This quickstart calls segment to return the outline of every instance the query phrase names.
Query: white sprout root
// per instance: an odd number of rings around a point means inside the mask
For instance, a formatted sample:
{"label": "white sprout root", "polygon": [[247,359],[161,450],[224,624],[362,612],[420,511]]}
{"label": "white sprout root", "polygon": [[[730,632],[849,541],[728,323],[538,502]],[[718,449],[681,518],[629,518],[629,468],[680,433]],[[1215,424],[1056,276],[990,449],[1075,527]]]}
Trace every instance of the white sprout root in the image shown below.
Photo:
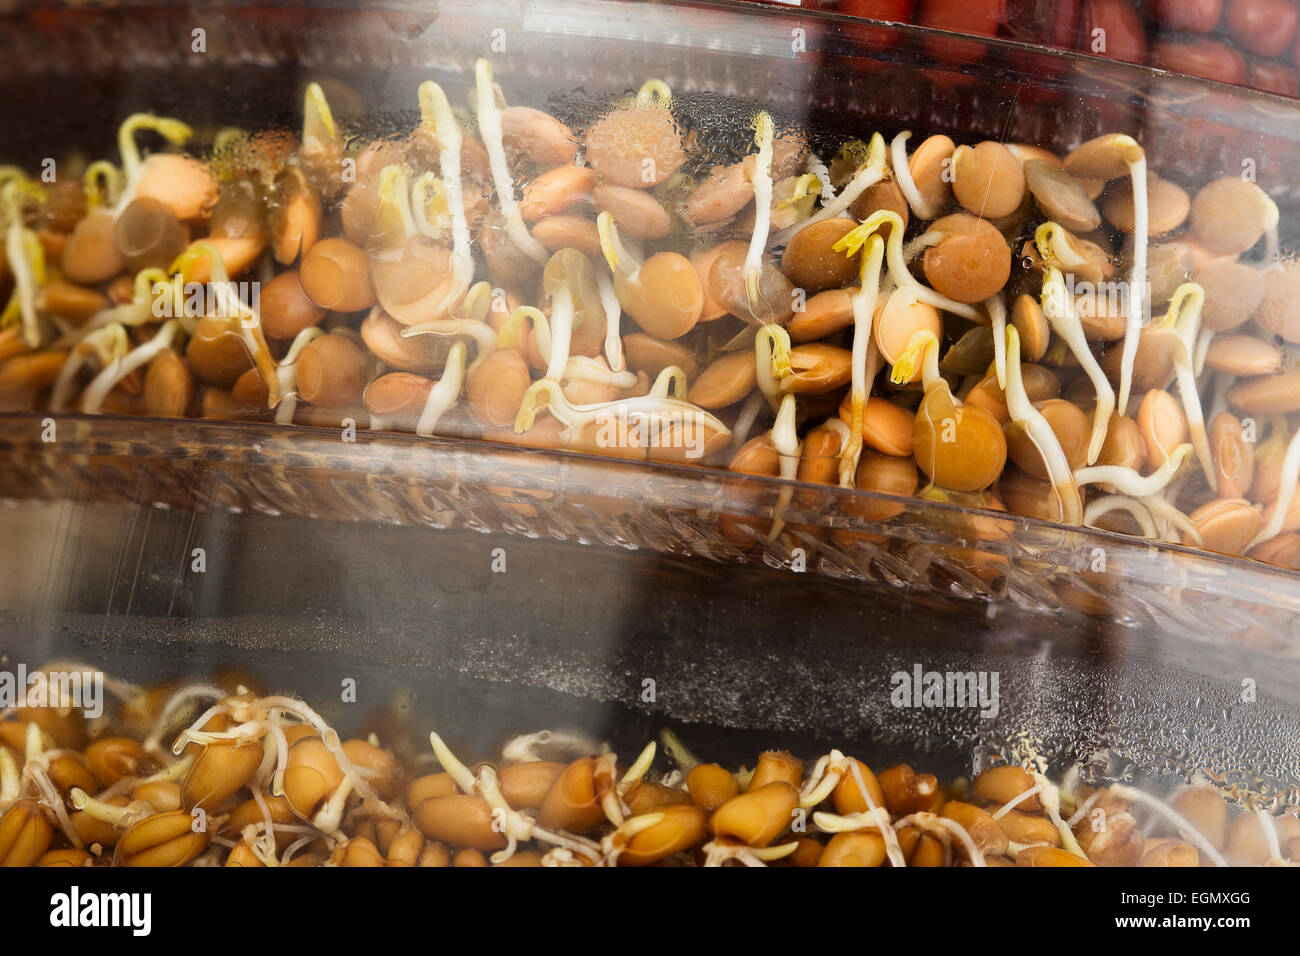
{"label": "white sprout root", "polygon": [[1282,465],[1278,497],[1269,520],[1265,526],[1251,543],[1252,548],[1277,536],[1281,531],[1295,498],[1300,477],[1300,428],[1289,441]]}
{"label": "white sprout root", "polygon": [[302,351],[309,343],[325,334],[319,327],[314,326],[303,330],[295,337],[288,351],[277,367],[277,375],[283,400],[276,410],[275,421],[279,424],[292,424],[297,404],[297,377],[298,361]]}
{"label": "white sprout root", "polygon": [[1150,304],[1147,283],[1147,254],[1149,223],[1146,156],[1141,147],[1131,137],[1119,137],[1126,152],[1126,160],[1131,177],[1134,211],[1134,245],[1132,269],[1130,278],[1127,323],[1121,356],[1122,360],[1117,408],[1121,414],[1125,414],[1131,389],[1134,367],[1141,331],[1148,324]]}
{"label": "white sprout root", "polygon": [[208,685],[190,685],[176,691],[165,703],[144,741],[143,749],[155,757],[166,758],[171,757],[161,745],[161,738],[169,726],[183,708],[189,706],[195,701],[203,699],[221,700],[226,696],[226,692],[220,688]]}
{"label": "white sprout root", "polygon": [[83,335],[61,367],[52,390],[49,405],[51,411],[62,411],[66,409],[73,396],[78,376],[91,357],[97,358],[101,372],[128,351],[130,340],[124,327],[117,322],[94,329]]}
{"label": "white sprout root", "polygon": [[814,214],[777,234],[775,238],[777,244],[784,244],[798,231],[810,225],[843,215],[866,190],[883,179],[886,167],[886,146],[882,136],[878,132],[872,136],[868,147],[868,159],[839,194],[828,201]]}
{"label": "white sprout root", "polygon": [[1005,391],[1008,412],[1013,422],[1023,429],[1043,460],[1051,484],[1058,501],[1060,521],[1072,525],[1080,525],[1084,516],[1083,504],[1076,480],[1065,454],[1051,426],[1029,399],[1023,382],[1018,329],[1013,326],[1004,329],[1007,367]]}
{"label": "white sprout root", "polygon": [[1169,307],[1178,344],[1175,350],[1174,362],[1179,392],[1193,445],[1207,482],[1212,490],[1217,492],[1217,473],[1210,447],[1195,371],[1196,353],[1201,330],[1201,317],[1205,296],[1203,288],[1194,282],[1181,284],[1175,292]]}
{"label": "white sprout root", "polygon": [[552,309],[550,323],[552,344],[545,377],[558,381],[562,379],[570,354],[575,312],[572,294],[567,286],[561,285],[555,291],[552,297]]}
{"label": "white sprout root", "polygon": [[619,824],[614,831],[603,838],[601,842],[601,858],[597,865],[604,867],[616,866],[619,858],[629,845],[635,836],[662,822],[665,818],[663,813],[650,812],[633,817]]}
{"label": "white sprout root", "polygon": [[1043,311],[1053,329],[1077,359],[1094,386],[1097,397],[1087,458],[1088,465],[1094,463],[1099,455],[1107,435],[1110,418],[1116,407],[1115,393],[1088,345],[1081,322],[1075,310],[1071,296],[1065,285],[1063,276],[1057,268],[1051,266],[1044,275],[1041,304]]}
{"label": "white sprout root", "polygon": [[1087,855],[1078,843],[1070,826],[1061,816],[1061,797],[1059,788],[1048,780],[1043,773],[1031,770],[1031,775],[1039,789],[1040,800],[1049,818],[1055,826],[1061,838],[1062,846],[1066,851],[1087,859]]}
{"label": "white sprout root", "polygon": [[621,322],[622,310],[614,289],[610,274],[602,270],[596,269],[596,281],[602,306],[606,316],[606,333],[604,345],[605,358],[611,371],[620,372],[626,368],[621,336]]}
{"label": "white sprout root", "polygon": [[868,807],[866,812],[842,816],[826,813],[814,813],[814,821],[821,829],[834,832],[871,828],[879,830],[885,844],[887,856],[895,867],[906,867],[906,861],[886,810],[875,803],[866,784],[857,760],[847,757],[837,749],[832,751],[818,760],[812,773],[800,790],[800,807],[811,809],[827,798],[847,775],[852,775],[859,794]]}
{"label": "white sprout root", "polygon": [[1141,803],[1150,807],[1173,824],[1184,836],[1188,841],[1193,843],[1206,854],[1215,866],[1222,867],[1228,864],[1210,841],[1185,818],[1163,801],[1140,790],[1121,784],[1110,784],[1109,791],[1133,803]]}
{"label": "white sprout root", "polygon": [[136,369],[146,365],[171,346],[180,330],[180,323],[175,319],[164,322],[152,339],[113,361],[97,375],[87,387],[82,397],[82,411],[88,414],[98,414],[106,397],[119,382]]}
{"label": "white sprout root", "polygon": [[1139,526],[1143,537],[1154,540],[1159,536],[1151,512],[1140,501],[1120,495],[1105,495],[1089,502],[1084,512],[1083,523],[1090,527],[1098,527],[1097,521],[1104,515],[1117,510],[1122,510],[1132,516]]}
{"label": "white sprout root", "polygon": [[664,396],[650,395],[617,399],[612,401],[587,405],[574,405],[564,396],[559,382],[550,378],[542,378],[533,383],[526,392],[515,422],[515,433],[523,434],[532,427],[539,412],[546,408],[562,425],[567,439],[572,438],[581,427],[600,421],[626,420],[639,428],[645,426],[651,433],[675,426],[695,428],[695,434],[716,433],[727,438],[732,433],[720,420],[706,411],[686,401]]}
{"label": "white sprout root", "polygon": [[993,336],[994,350],[994,365],[997,382],[1002,389],[1007,389],[1007,353],[1006,324],[1007,312],[1005,302],[1001,293],[998,293],[984,302]]}
{"label": "white sprout root", "polygon": [[487,151],[499,207],[506,221],[507,231],[516,247],[539,264],[545,264],[551,254],[528,232],[514,194],[514,186],[505,156],[502,123],[502,111],[497,101],[497,91],[494,84],[492,67],[487,59],[481,57],[476,63],[475,110],[481,135]]}
{"label": "white sprout root", "polygon": [[83,844],[67,812],[62,798],[49,775],[49,760],[60,755],[62,751],[44,751],[41,730],[37,724],[29,723],[26,730],[24,762],[20,778],[20,792],[24,784],[30,784],[38,795],[38,801],[46,813],[52,813],[62,832],[75,848],[81,849]]}
{"label": "white sprout root", "polygon": [[950,299],[916,279],[908,267],[903,240],[904,227],[901,217],[891,210],[883,209],[874,213],[835,243],[831,248],[850,256],[855,255],[866,243],[870,236],[879,232],[883,226],[889,225],[889,234],[886,244],[886,259],[890,277],[897,288],[910,290],[917,300],[979,324],[987,324],[988,318],[984,310]]}
{"label": "white sprout root", "polygon": [[493,808],[495,818],[500,820],[507,840],[507,847],[492,856],[493,863],[503,862],[513,856],[519,843],[537,839],[585,857],[593,864],[602,858],[601,846],[585,838],[559,831],[553,831],[539,826],[528,816],[510,807],[500,789],[496,771],[490,765],[482,767],[477,776],[456,756],[436,732],[430,732],[430,742],[439,763],[463,793],[480,796]]}
{"label": "white sprout root", "polygon": [[1041,784],[1036,784],[1019,793],[996,810],[990,813],[994,820],[999,820],[1014,809],[1017,806],[1042,792],[1043,788]]}
{"label": "white sprout root", "polygon": [[[756,379],[760,393],[773,411],[778,410],[782,397],[780,382],[783,367],[788,373],[789,367],[790,338],[786,330],[776,324],[766,324],[755,329],[754,338]],[[780,358],[785,355],[785,363],[782,367]]]}
{"label": "white sprout root", "polygon": [[774,507],[773,523],[768,535],[768,541],[775,541],[785,526],[784,513],[793,497],[793,488],[789,483],[796,477],[802,450],[802,442],[797,436],[796,399],[793,394],[785,394],[782,399],[770,436],[779,456],[780,477],[785,480],[778,494],[778,500]]}
{"label": "white sprout root", "polygon": [[513,345],[518,324],[526,317],[533,317],[538,331],[537,343],[545,356],[550,350],[549,326],[540,310],[527,306],[520,307],[499,333],[484,321],[490,307],[492,292],[489,282],[481,281],[471,288],[458,309],[454,307],[447,317],[404,327],[399,334],[404,338],[428,334],[446,337],[466,337],[473,340],[475,347],[475,356],[466,369],[471,372],[492,352],[498,348]]}
{"label": "white sprout root", "polygon": [[[647,394],[655,397],[666,398],[676,398],[684,401],[688,399],[688,382],[686,373],[680,366],[670,365],[661,370],[652,384]],[[619,373],[624,376],[630,373]],[[613,380],[618,381],[618,375]]]}
{"label": "white sprout root", "polygon": [[642,264],[640,258],[627,248],[622,241],[616,222],[612,214],[607,210],[601,212],[597,217],[597,228],[603,255],[612,273],[621,276],[632,283],[636,283]]}
{"label": "white sprout root", "polygon": [[702,847],[705,857],[704,867],[719,867],[729,861],[738,861],[749,867],[765,867],[769,863],[790,856],[798,847],[797,841],[775,846],[758,848],[726,840],[715,839]]}
{"label": "white sprout root", "polygon": [[415,428],[417,435],[428,437],[433,435],[440,419],[457,402],[463,387],[466,371],[466,345],[458,340],[452,346],[448,354],[442,378],[431,388]]}
{"label": "white sprout root", "polygon": [[127,118],[119,125],[118,144],[126,185],[119,198],[113,215],[118,216],[133,200],[145,163],[141,156],[135,139],[136,133],[142,130],[150,130],[159,134],[173,145],[183,145],[192,135],[191,127],[177,119],[136,112]]}
{"label": "white sprout root", "polygon": [[1131,468],[1116,466],[1095,466],[1078,469],[1073,473],[1076,485],[1100,484],[1108,485],[1123,494],[1136,498],[1145,499],[1159,494],[1169,483],[1193,449],[1190,444],[1184,443],[1176,447],[1162,465],[1149,475],[1144,476]]}
{"label": "white sprout root", "polygon": [[24,227],[19,216],[15,215],[6,230],[5,251],[15,286],[13,294],[21,319],[23,340],[31,348],[35,349],[40,347],[45,338],[36,304],[37,290],[45,280],[44,255],[41,246],[34,233]]}
{"label": "white sprout root", "polygon": [[885,244],[877,232],[867,238],[861,264],[859,289],[851,299],[854,327],[851,356],[851,417],[848,440],[841,448],[838,479],[841,487],[854,487],[863,445],[863,432],[866,406],[873,376],[869,376],[869,353],[874,342],[872,325],[878,297],[881,270]]}
{"label": "white sprout root", "polygon": [[895,180],[898,184],[912,212],[919,220],[928,221],[937,217],[939,211],[930,207],[924,200],[911,174],[906,151],[906,144],[911,135],[911,131],[902,131],[891,141],[891,164]]}
{"label": "white sprout root", "polygon": [[760,413],[767,401],[762,392],[753,392],[746,400],[738,415],[734,426],[731,447],[733,452],[739,449],[747,441]]}
{"label": "white sprout root", "polygon": [[979,868],[987,867],[986,858],[967,830],[957,821],[928,812],[919,812],[904,817],[894,824],[896,830],[911,825],[920,830],[939,836],[944,845],[946,858],[951,859],[951,837],[955,836],[962,842],[972,866]]}
{"label": "white sprout root", "polygon": [[892,865],[896,867],[906,867],[906,860],[902,855],[895,831],[888,813],[881,808],[874,807],[867,810],[845,815],[840,815],[827,812],[817,812],[813,814],[813,820],[818,829],[827,833],[856,832],[867,830],[874,830],[879,832],[886,847],[886,853]]}
{"label": "white sprout root", "polygon": [[773,183],[771,176],[773,152],[774,124],[769,114],[760,111],[754,119],[755,139],[758,151],[752,174],[755,197],[755,222],[744,264],[743,275],[747,298],[751,310],[757,311],[760,304],[760,281],[763,255],[766,249],[771,220],[771,210]]}
{"label": "white sprout root", "polygon": [[1292,863],[1283,857],[1275,819],[1265,808],[1258,808],[1255,813],[1269,849],[1269,855],[1263,866],[1292,866],[1297,864]]}
{"label": "white sprout root", "polygon": [[[173,275],[179,274],[185,280],[204,257],[209,261],[210,280],[219,300],[219,314],[228,321],[229,331],[237,334],[253,362],[268,391],[268,409],[277,407],[282,398],[277,367],[265,338],[260,317],[256,311],[241,300],[230,278],[221,251],[210,242],[201,240],[192,244],[172,263],[170,270]],[[180,319],[174,319],[182,332],[189,327]]]}
{"label": "white sprout root", "polygon": [[426,81],[418,88],[423,123],[431,128],[438,142],[441,177],[452,222],[453,249],[451,258],[452,272],[446,296],[435,313],[440,315],[451,308],[467,291],[474,272],[470,233],[464,201],[461,167],[462,133],[445,93],[437,83]]}

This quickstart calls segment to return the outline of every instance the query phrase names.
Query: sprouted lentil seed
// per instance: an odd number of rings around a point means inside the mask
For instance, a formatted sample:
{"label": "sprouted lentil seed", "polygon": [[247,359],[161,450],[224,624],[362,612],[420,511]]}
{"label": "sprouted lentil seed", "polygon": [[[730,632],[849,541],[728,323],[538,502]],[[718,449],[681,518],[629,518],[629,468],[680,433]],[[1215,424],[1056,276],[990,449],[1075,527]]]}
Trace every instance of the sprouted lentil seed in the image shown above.
{"label": "sprouted lentil seed", "polygon": [[[879,771],[837,749],[805,759],[784,750],[763,751],[751,767],[699,762],[670,732],[625,759],[594,742],[542,732],[519,735],[488,762],[470,763],[435,732],[425,741],[342,736],[305,702],[293,696],[261,694],[216,684],[145,687],[114,680],[107,721],[90,743],[85,718],[75,711],[43,731],[29,711],[0,712],[0,864],[6,866],[647,866],[1198,866],[1295,864],[1300,847],[1300,825],[1292,814],[1239,808],[1223,792],[1203,782],[1184,787],[1164,799],[1124,784],[1083,785],[1076,767],[1055,783],[1031,764],[995,763],[966,779],[943,781],[903,763]],[[1234,544],[1258,526],[1258,515],[1239,498],[1208,503],[1196,519],[1212,544]],[[1112,825],[1096,833],[1090,813],[1100,807]],[[204,812],[205,828],[193,827],[196,809]]]}
{"label": "sprouted lentil seed", "polygon": [[[835,481],[908,495],[1017,507],[1031,478],[1056,484],[1059,520],[1078,520],[1077,503],[1137,513],[1146,507],[1108,480],[1075,481],[1072,471],[1120,469],[1127,487],[1146,489],[1186,439],[1195,453],[1160,487],[1161,536],[1286,562],[1296,549],[1268,543],[1291,529],[1269,509],[1294,500],[1300,465],[1300,379],[1286,347],[1300,339],[1300,269],[1278,249],[1278,208],[1263,187],[1230,175],[1208,183],[1172,182],[1149,171],[1141,144],[1122,134],[1101,135],[1062,157],[1038,146],[864,133],[830,156],[815,155],[805,134],[756,109],[747,133],[716,144],[674,109],[673,91],[655,78],[587,124],[508,102],[509,80],[478,63],[469,113],[454,111],[441,87],[426,81],[411,95],[421,118],[408,135],[368,141],[341,129],[319,84],[305,89],[302,130],[227,136],[204,161],[190,127],[176,119],[134,113],[120,125],[117,158],[93,161],[80,181],[45,184],[7,166],[1,182],[0,404],[9,408],[314,421],[350,416],[374,429],[483,437],[751,471],[746,443],[760,436],[774,459],[761,472],[813,481]],[[634,422],[705,428],[702,457],[647,446]],[[1254,416],[1270,421],[1270,442],[1239,441],[1230,428]],[[1008,405],[1008,331],[1018,336],[1017,398]],[[873,520],[906,520],[906,501],[861,510]],[[1131,291],[1116,301],[1080,285],[1114,282]],[[216,296],[186,298],[184,282],[207,282]],[[143,154],[137,133],[159,133],[163,149]],[[1266,519],[1250,537],[1244,506]],[[355,161],[355,178],[336,174],[344,157]],[[256,277],[262,286],[254,300],[239,285]],[[627,847],[645,846],[650,836],[625,833]],[[920,825],[914,847],[940,833]]]}

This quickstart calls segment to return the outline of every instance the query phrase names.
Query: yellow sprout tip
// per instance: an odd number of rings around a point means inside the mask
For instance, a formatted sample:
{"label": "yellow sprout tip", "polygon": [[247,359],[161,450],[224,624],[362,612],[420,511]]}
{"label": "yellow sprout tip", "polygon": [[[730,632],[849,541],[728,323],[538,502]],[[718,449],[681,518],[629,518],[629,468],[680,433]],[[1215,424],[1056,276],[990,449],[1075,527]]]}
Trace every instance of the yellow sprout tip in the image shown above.
{"label": "yellow sprout tip", "polygon": [[191,248],[178,256],[168,268],[171,275],[180,275],[183,279],[188,280],[200,258],[198,252]]}
{"label": "yellow sprout tip", "polygon": [[1008,324],[1005,331],[1005,339],[1007,350],[1008,363],[1014,360],[1018,361],[1020,342],[1018,331],[1014,325]]}
{"label": "yellow sprout tip", "polygon": [[521,434],[525,433],[531,429],[535,423],[536,415],[538,410],[530,405],[527,398],[521,407],[514,423],[514,430],[515,434]]}
{"label": "yellow sprout tip", "polygon": [[657,103],[665,108],[670,105],[672,97],[671,88],[662,80],[655,77],[646,81],[637,93],[635,101],[638,106],[649,106]]}
{"label": "yellow sprout tip", "polygon": [[21,316],[21,301],[16,291],[11,295],[4,309],[0,314],[0,329],[6,329],[19,323]]}
{"label": "yellow sprout tip", "polygon": [[437,114],[439,106],[446,102],[446,97],[441,87],[435,81],[427,80],[420,84],[418,91],[418,99],[420,107],[422,124],[435,131],[437,127]]}
{"label": "yellow sprout tip", "polygon": [[879,231],[881,225],[890,224],[892,234],[902,235],[902,220],[898,214],[890,210],[881,209],[877,211],[847,233],[832,246],[832,250],[843,252],[849,257],[856,255],[871,236]]}
{"label": "yellow sprout tip", "polygon": [[874,132],[870,140],[868,147],[868,155],[869,161],[877,165],[883,165],[885,161],[887,146],[884,138],[879,132]]}
{"label": "yellow sprout tip", "polygon": [[1051,244],[1061,226],[1054,222],[1048,221],[1041,224],[1035,231],[1035,245],[1040,255],[1046,262],[1049,258]]}
{"label": "yellow sprout tip", "polygon": [[773,343],[772,365],[774,377],[778,379],[782,379],[792,374],[791,358],[789,345],[785,342],[777,341]]}
{"label": "yellow sprout tip", "polygon": [[192,127],[180,120],[169,117],[161,117],[146,113],[135,113],[124,120],[119,128],[119,138],[128,137],[137,130],[144,129],[153,130],[175,145],[184,144],[193,134]]}
{"label": "yellow sprout tip", "polygon": [[193,134],[193,130],[189,125],[177,119],[162,117],[157,120],[156,130],[170,142],[176,145],[184,144]]}
{"label": "yellow sprout tip", "polygon": [[844,253],[846,257],[850,258],[858,253],[862,246],[875,228],[865,221],[852,229],[832,245],[832,251]]}
{"label": "yellow sprout tip", "polygon": [[490,309],[492,291],[489,282],[481,281],[472,286],[466,294],[460,305],[460,314],[468,320],[481,322],[485,320]]}
{"label": "yellow sprout tip", "polygon": [[520,313],[516,312],[509,319],[499,332],[497,338],[498,347],[503,348],[513,347],[517,340],[518,329],[519,325],[522,321],[523,317]]}
{"label": "yellow sprout tip", "polygon": [[1171,326],[1176,325],[1181,317],[1188,301],[1204,295],[1203,289],[1199,284],[1189,281],[1179,285],[1170,300],[1164,319],[1164,323]]}
{"label": "yellow sprout tip", "polygon": [[613,273],[617,274],[620,266],[620,258],[618,254],[617,233],[613,216],[607,211],[603,211],[596,217],[601,248],[608,265]]}
{"label": "yellow sprout tip", "polygon": [[913,334],[899,359],[895,362],[891,375],[891,382],[897,386],[911,381],[924,358],[927,350],[933,342],[937,341],[933,333],[927,330],[919,330]]}
{"label": "yellow sprout tip", "polygon": [[326,137],[331,139],[335,137],[337,133],[336,125],[329,105],[323,90],[317,82],[311,82],[307,87],[304,96],[304,138],[307,138],[308,129],[311,125],[320,124]]}
{"label": "yellow sprout tip", "polygon": [[219,249],[210,243],[201,240],[194,243],[174,260],[169,269],[171,275],[180,275],[185,282],[190,282],[199,263],[205,259],[209,260],[209,274],[213,282],[225,281],[226,273],[224,259]]}

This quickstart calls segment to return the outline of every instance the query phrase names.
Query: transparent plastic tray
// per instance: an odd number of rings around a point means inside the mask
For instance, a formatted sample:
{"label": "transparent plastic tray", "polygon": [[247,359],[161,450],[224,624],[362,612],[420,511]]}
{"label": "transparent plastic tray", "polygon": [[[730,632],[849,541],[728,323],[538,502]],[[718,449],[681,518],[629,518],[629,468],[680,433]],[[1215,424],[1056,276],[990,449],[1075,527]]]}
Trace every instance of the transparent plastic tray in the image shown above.
{"label": "transparent plastic tray", "polygon": [[[998,602],[1049,615],[1094,615],[1121,625],[1300,659],[1300,574],[1253,562],[1106,532],[1069,528],[1036,519],[824,486],[745,476],[691,466],[631,464],[591,455],[360,431],[350,443],[338,429],[100,416],[59,416],[55,442],[42,441],[43,415],[0,416],[0,496],[11,499],[123,502],[193,510],[219,508],[330,519],[456,528],[692,556],[735,565],[759,565],[858,581],[869,588],[905,591],[910,597],[970,604],[969,613],[996,614]],[[883,524],[853,517],[866,501],[895,502],[906,509]],[[770,525],[779,514],[786,526],[772,539]]]}

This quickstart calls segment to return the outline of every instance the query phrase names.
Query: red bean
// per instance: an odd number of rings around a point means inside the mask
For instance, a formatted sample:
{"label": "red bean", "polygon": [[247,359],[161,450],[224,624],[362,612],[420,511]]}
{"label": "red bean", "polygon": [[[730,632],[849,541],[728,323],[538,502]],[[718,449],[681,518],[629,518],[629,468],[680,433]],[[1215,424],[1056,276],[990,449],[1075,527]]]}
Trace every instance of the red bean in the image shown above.
{"label": "red bean", "polygon": [[[996,36],[1002,16],[1003,0],[922,0],[916,20],[920,25],[976,36]],[[971,62],[981,57],[987,49],[985,44],[934,37],[923,41],[927,49],[936,57],[963,62]]]}
{"label": "red bean", "polygon": [[1228,0],[1224,21],[1224,29],[1245,51],[1261,56],[1269,57],[1280,55],[1295,39],[1300,22],[1300,12],[1290,0]]}
{"label": "red bean", "polygon": [[1142,20],[1130,0],[1087,0],[1083,13],[1082,26],[1079,38],[1079,49],[1109,58],[1134,63],[1143,63],[1146,59],[1146,40]]}
{"label": "red bean", "polygon": [[1006,11],[1005,22],[1010,32],[1018,38],[1045,45],[1068,49],[1073,46],[1078,24],[1080,0],[1066,0],[1054,3],[1042,3],[1037,0],[1006,0]]}
{"label": "red bean", "polygon": [[838,8],[841,12],[849,15],[900,23],[911,23],[917,0],[841,0]]}
{"label": "red bean", "polygon": [[1252,59],[1249,63],[1249,86],[1254,89],[1291,97],[1300,97],[1300,78],[1292,67],[1284,62],[1269,60]]}
{"label": "red bean", "polygon": [[1155,23],[1161,32],[1180,32],[1200,34],[1208,34],[1214,31],[1222,15],[1224,0],[1149,0],[1148,7]]}
{"label": "red bean", "polygon": [[1231,84],[1243,84],[1246,78],[1246,66],[1244,57],[1235,49],[1217,41],[1199,39],[1190,41],[1178,40],[1158,40],[1152,48],[1151,64],[1156,67]]}

